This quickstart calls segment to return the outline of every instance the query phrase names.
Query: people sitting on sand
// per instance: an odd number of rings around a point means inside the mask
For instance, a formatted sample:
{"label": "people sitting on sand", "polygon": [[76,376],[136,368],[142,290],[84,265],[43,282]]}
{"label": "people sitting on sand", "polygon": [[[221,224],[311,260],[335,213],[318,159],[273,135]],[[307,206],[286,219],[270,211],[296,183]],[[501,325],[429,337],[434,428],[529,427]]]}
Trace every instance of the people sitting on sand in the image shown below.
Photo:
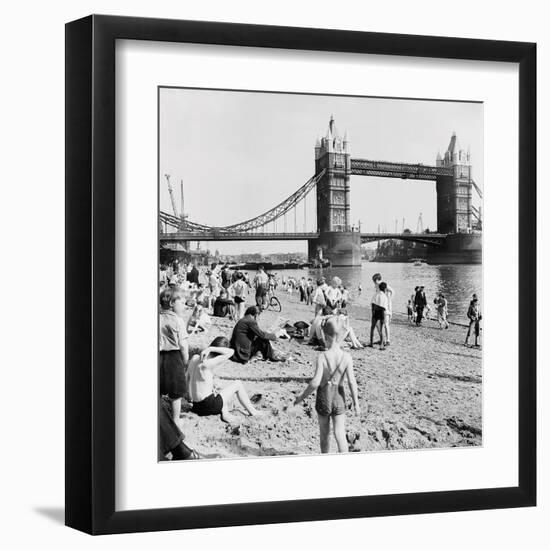
{"label": "people sitting on sand", "polygon": [[234,354],[234,350],[230,348],[227,338],[221,336],[214,339],[209,347],[192,357],[189,363],[187,378],[190,397],[193,405],[192,412],[200,416],[221,415],[222,420],[229,423],[236,423],[238,419],[230,412],[235,398],[246,410],[250,416],[258,416],[263,414],[255,408],[249,398],[241,381],[237,380],[220,389],[216,389],[214,385],[214,369],[229,360]]}
{"label": "people sitting on sand", "polygon": [[315,408],[318,416],[320,431],[320,443],[321,453],[328,453],[330,449],[330,437],[331,419],[333,432],[337,443],[338,453],[348,452],[345,424],[346,400],[344,386],[345,381],[347,381],[351,394],[353,406],[356,414],[360,414],[357,386],[354,373],[351,355],[343,351],[340,346],[342,336],[345,329],[340,319],[336,316],[331,316],[323,325],[324,338],[327,343],[327,350],[320,354],[316,361],[315,374],[302,394],[295,399],[294,405],[297,405],[315,391],[317,392]]}
{"label": "people sitting on sand", "polygon": [[373,347],[374,332],[377,328],[380,335],[380,350],[385,350],[385,332],[384,327],[385,313],[388,307],[388,300],[385,291],[387,286],[385,282],[380,282],[377,286],[374,294],[371,300],[371,318],[370,341],[368,347]]}
{"label": "people sitting on sand", "polygon": [[222,288],[219,295],[214,302],[213,309],[213,316],[218,317],[225,317],[233,314],[233,308],[235,303],[230,297],[226,289]]}
{"label": "people sitting on sand", "polygon": [[474,347],[480,347],[478,341],[480,333],[480,322],[482,318],[481,310],[480,308],[478,299],[476,294],[474,294],[470,303],[467,314],[469,320],[469,324],[465,342],[465,346],[469,346],[469,340],[472,330],[474,331],[475,339]]}
{"label": "people sitting on sand", "polygon": [[280,328],[275,332],[266,332],[259,327],[257,320],[260,311],[257,306],[251,306],[246,309],[244,317],[238,321],[233,330],[230,343],[230,346],[235,352],[231,359],[236,362],[242,363],[246,363],[258,354],[265,360],[274,361],[285,361],[287,357],[275,351],[271,342],[275,341],[283,332]]}
{"label": "people sitting on sand", "polygon": [[335,312],[327,306],[313,319],[310,329],[310,338],[308,343],[326,348],[327,344],[324,338],[323,326],[329,318],[334,317],[338,318],[341,325],[342,337],[342,341],[349,341],[352,349],[363,349],[363,346],[357,338],[353,329],[349,323],[349,316],[341,310]]}
{"label": "people sitting on sand", "polygon": [[198,303],[194,307],[190,316],[187,323],[187,331],[189,334],[199,332],[203,332],[207,330],[211,324],[211,320],[203,305]]}

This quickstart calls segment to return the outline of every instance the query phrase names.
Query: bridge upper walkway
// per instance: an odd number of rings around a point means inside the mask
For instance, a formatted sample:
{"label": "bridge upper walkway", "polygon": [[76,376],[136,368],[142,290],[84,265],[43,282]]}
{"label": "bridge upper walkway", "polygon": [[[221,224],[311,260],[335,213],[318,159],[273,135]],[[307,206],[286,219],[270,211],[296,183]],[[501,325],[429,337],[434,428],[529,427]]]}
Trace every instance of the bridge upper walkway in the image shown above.
{"label": "bridge upper walkway", "polygon": [[[282,240],[301,241],[315,239],[319,237],[319,232],[264,232],[260,233],[246,232],[238,232],[216,231],[216,229],[208,231],[189,231],[161,232],[159,240],[163,243],[174,243],[192,241],[267,241]],[[361,243],[392,239],[423,243],[430,245],[441,245],[447,236],[446,234],[432,233],[360,233]]]}

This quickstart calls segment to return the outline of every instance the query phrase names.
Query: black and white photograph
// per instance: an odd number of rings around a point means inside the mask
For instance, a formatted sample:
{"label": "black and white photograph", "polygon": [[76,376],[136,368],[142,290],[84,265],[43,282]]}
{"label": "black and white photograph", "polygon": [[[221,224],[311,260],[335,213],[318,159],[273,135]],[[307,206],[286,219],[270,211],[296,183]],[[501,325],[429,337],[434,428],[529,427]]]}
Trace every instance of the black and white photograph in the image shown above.
{"label": "black and white photograph", "polygon": [[292,93],[158,86],[158,216],[159,260],[158,460],[230,459],[354,452],[358,453],[483,446],[483,250],[484,102]]}

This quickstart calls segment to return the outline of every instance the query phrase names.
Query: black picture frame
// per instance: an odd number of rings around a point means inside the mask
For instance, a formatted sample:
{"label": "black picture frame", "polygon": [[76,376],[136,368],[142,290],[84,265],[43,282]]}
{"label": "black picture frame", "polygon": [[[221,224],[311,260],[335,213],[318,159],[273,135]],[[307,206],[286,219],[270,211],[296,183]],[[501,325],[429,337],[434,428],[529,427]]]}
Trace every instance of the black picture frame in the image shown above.
{"label": "black picture frame", "polygon": [[[98,534],[289,522],[531,506],[536,505],[536,278],[536,45],[532,43],[373,33],[349,31],[94,15],[66,24],[66,525],[89,533]],[[519,262],[522,285],[530,288],[530,301],[518,301],[520,350],[518,358],[519,396],[519,484],[512,487],[291,501],[266,502],[126,511],[115,510],[115,88],[115,40],[120,39],[178,42],[457,59],[519,63]]]}

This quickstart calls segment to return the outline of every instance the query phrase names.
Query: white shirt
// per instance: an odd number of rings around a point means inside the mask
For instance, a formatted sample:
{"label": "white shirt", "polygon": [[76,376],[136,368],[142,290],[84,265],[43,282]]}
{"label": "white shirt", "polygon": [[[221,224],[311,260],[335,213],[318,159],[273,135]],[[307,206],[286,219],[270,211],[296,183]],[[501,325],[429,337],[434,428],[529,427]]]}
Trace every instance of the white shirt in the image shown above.
{"label": "white shirt", "polygon": [[231,285],[230,289],[229,289],[232,295],[236,297],[243,297],[246,293],[248,287],[244,281],[240,280],[237,281]]}
{"label": "white shirt", "polygon": [[258,272],[254,278],[254,285],[257,289],[259,285],[267,285],[268,283],[268,275],[264,272]]}
{"label": "white shirt", "polygon": [[325,296],[324,295],[322,286],[318,286],[313,297],[313,302],[318,305],[325,306],[326,304]]}
{"label": "white shirt", "polygon": [[328,287],[328,288],[325,292],[328,299],[333,303],[340,301],[342,297],[342,295],[341,291],[337,288],[332,287]]}
{"label": "white shirt", "polygon": [[388,298],[384,292],[378,291],[373,295],[372,299],[372,303],[387,310],[388,310]]}

